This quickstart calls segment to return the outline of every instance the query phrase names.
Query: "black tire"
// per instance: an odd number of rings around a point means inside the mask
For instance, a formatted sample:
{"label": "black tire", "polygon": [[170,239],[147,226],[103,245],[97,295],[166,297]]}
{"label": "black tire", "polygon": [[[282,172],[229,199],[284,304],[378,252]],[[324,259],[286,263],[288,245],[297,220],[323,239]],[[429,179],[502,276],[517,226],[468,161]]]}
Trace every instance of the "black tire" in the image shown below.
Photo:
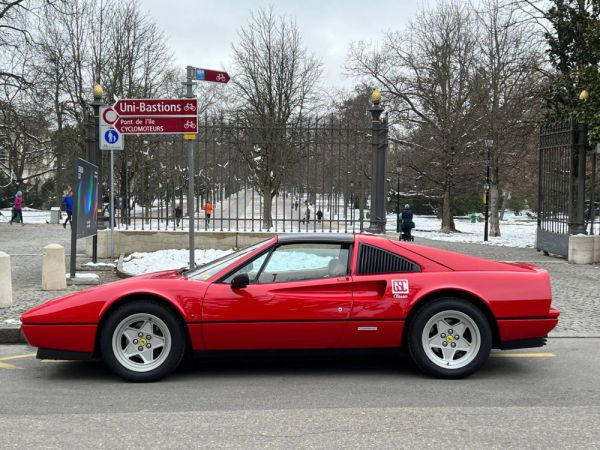
{"label": "black tire", "polygon": [[[153,300],[138,300],[122,305],[112,312],[102,327],[100,339],[100,346],[103,359],[108,367],[116,374],[127,380],[135,382],[151,382],[159,380],[177,369],[184,355],[186,348],[186,342],[184,325],[178,316],[167,307]],[[129,359],[119,352],[118,345],[127,346],[128,339],[124,336],[118,337],[114,334],[127,322],[146,315],[155,335],[155,347],[152,351],[152,358],[156,355],[156,361],[152,363],[145,362],[142,357],[133,356]],[[116,343],[118,356],[113,347],[113,335]],[[144,340],[143,345],[151,345],[151,339]],[[158,347],[158,340],[164,341],[162,347]],[[133,324],[142,323],[143,318]],[[145,363],[152,368],[144,367]],[[140,332],[145,333],[140,328]],[[141,346],[137,348],[145,348]]]}
{"label": "black tire", "polygon": [[[408,346],[410,355],[419,369],[425,373],[432,376],[445,379],[458,379],[466,377],[474,373],[487,361],[492,345],[492,334],[490,325],[487,319],[480,309],[465,300],[454,298],[440,298],[425,305],[419,310],[408,325]],[[423,343],[424,339],[433,338],[437,338],[437,333],[440,333],[440,343],[448,347],[448,342],[443,342],[450,337],[441,338],[452,328],[453,316],[457,317],[461,314],[465,316],[477,327],[471,327],[464,336],[459,336],[465,343],[479,343],[470,347],[474,350],[455,350],[454,357],[458,357],[457,361],[445,362],[441,347],[428,350]],[[425,327],[429,328],[428,321],[440,322],[434,318],[441,316],[449,316],[448,323],[449,330],[439,330],[437,326],[427,331],[427,338],[424,335]],[[452,336],[453,346],[458,344],[459,340],[454,341],[454,336]],[[458,367],[450,367],[454,363]],[[457,326],[459,322],[455,322]],[[464,358],[461,362],[460,358]]]}

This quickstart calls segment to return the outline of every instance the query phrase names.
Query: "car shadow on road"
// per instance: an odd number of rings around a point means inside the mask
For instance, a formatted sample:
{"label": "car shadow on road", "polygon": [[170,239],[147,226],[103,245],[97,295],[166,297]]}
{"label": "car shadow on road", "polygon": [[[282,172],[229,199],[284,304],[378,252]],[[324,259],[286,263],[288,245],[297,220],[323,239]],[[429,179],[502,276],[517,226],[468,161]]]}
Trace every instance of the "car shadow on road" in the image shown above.
{"label": "car shadow on road", "polygon": [[[177,371],[165,379],[171,382],[189,381],[195,379],[219,378],[270,377],[319,376],[333,375],[340,376],[377,376],[409,379],[430,378],[421,373],[407,354],[399,350],[387,350],[309,351],[261,351],[203,352],[186,357]],[[53,364],[44,374],[55,381],[74,382],[78,380],[92,381],[100,383],[119,380],[100,359],[90,361],[72,361]],[[469,378],[478,380],[535,376],[539,368],[520,359],[498,358],[490,358],[479,371]]]}

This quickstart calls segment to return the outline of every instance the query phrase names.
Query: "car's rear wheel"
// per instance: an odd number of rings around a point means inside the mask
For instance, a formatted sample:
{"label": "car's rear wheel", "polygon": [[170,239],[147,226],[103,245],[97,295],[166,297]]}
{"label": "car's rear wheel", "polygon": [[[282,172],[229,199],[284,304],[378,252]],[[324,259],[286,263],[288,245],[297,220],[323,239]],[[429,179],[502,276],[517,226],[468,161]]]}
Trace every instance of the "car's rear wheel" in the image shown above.
{"label": "car's rear wheel", "polygon": [[492,342],[492,335],[490,325],[484,314],[475,306],[461,299],[442,298],[428,304],[418,311],[409,325],[408,345],[411,356],[415,363],[423,372],[436,377],[453,379],[466,377],[478,370],[486,361],[490,353]]}
{"label": "car's rear wheel", "polygon": [[159,380],[173,371],[179,366],[185,351],[185,335],[182,323],[176,315],[168,308],[154,301],[148,300],[127,303],[115,310],[107,319],[103,327],[100,339],[102,355],[105,362],[116,374],[130,381],[147,382]]}

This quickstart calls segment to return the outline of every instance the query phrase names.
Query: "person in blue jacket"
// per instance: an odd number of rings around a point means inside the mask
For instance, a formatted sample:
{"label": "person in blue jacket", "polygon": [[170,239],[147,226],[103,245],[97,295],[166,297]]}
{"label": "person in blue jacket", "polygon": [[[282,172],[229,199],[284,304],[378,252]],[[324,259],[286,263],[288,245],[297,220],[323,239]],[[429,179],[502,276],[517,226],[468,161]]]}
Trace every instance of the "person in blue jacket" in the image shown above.
{"label": "person in blue jacket", "polygon": [[67,195],[63,198],[62,203],[62,205],[64,209],[67,214],[67,218],[66,218],[64,223],[63,224],[63,228],[66,228],[66,225],[69,221],[72,227],[72,191],[69,191]]}

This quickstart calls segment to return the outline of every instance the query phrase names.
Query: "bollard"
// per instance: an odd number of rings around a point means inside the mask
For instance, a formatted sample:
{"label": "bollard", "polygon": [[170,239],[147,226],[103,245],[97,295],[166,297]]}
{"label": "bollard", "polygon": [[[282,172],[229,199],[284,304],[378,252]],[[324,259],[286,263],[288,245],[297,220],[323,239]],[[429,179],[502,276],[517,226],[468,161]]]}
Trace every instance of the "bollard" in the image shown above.
{"label": "bollard", "polygon": [[65,256],[64,247],[57,244],[50,244],[44,247],[43,252],[42,277],[42,290],[66,290]]}
{"label": "bollard", "polygon": [[12,290],[11,271],[10,256],[4,252],[0,251],[0,308],[6,308],[12,306]]}

